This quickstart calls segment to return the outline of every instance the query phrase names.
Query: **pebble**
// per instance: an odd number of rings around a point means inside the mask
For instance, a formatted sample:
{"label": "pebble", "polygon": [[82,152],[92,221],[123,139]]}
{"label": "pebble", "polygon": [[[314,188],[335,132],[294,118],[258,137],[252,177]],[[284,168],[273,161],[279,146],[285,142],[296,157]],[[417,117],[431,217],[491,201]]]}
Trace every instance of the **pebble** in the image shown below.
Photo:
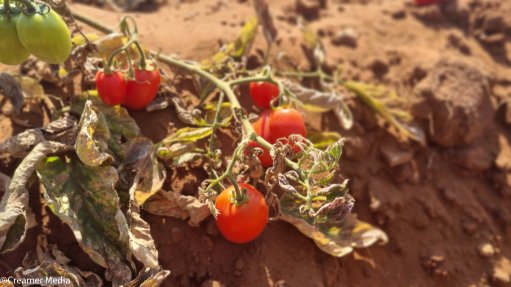
{"label": "pebble", "polygon": [[351,48],[356,48],[358,43],[358,33],[352,28],[347,28],[338,32],[333,36],[331,41],[333,45],[344,46],[353,47]]}
{"label": "pebble", "polygon": [[491,244],[487,243],[484,243],[478,246],[478,251],[479,255],[485,258],[488,258],[494,255],[495,254],[495,250],[493,246]]}

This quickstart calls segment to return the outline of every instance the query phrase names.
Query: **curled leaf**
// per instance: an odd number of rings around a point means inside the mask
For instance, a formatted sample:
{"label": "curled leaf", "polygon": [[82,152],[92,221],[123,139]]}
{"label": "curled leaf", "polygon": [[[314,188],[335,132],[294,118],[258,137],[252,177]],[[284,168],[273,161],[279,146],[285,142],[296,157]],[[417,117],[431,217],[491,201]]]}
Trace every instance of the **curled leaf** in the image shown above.
{"label": "curled leaf", "polygon": [[92,167],[101,165],[108,160],[112,160],[112,156],[108,152],[108,142],[111,136],[109,128],[103,115],[97,113],[93,110],[91,101],[87,101],[79,124],[79,131],[75,145],[76,152],[81,161],[87,165]]}
{"label": "curled leaf", "polygon": [[10,156],[21,158],[25,156],[35,145],[44,141],[45,139],[41,131],[37,129],[27,130],[15,136],[8,139],[0,144],[0,153],[8,153],[12,155]]}
{"label": "curled leaf", "polygon": [[347,89],[352,91],[367,105],[374,111],[384,118],[387,122],[397,129],[397,132],[400,139],[404,140],[411,139],[419,143],[424,146],[426,145],[426,140],[424,131],[415,123],[412,115],[404,107],[405,104],[404,99],[400,98],[394,91],[389,91],[386,87],[380,86],[375,86],[357,82],[349,81],[344,83],[344,85]]}
{"label": "curled leaf", "polygon": [[356,248],[366,248],[378,242],[382,244],[386,243],[388,239],[387,235],[381,230],[365,222],[357,220],[355,215],[350,216],[340,225],[336,226],[332,226],[325,224],[314,224],[304,218],[298,217],[287,209],[282,211],[281,219],[293,225],[305,235],[311,238],[320,249],[327,253],[337,257],[342,257],[352,252]]}
{"label": "curled leaf", "polygon": [[212,127],[200,127],[198,128],[186,127],[179,130],[175,133],[168,137],[161,142],[166,145],[178,142],[195,142],[199,140],[207,137],[211,135],[213,131]]}
{"label": "curled leaf", "polygon": [[288,90],[297,97],[302,107],[307,110],[313,112],[319,112],[321,113],[333,110],[342,127],[347,130],[351,129],[354,123],[352,112],[345,102],[346,97],[336,92],[323,92],[307,88],[301,85],[288,80],[284,80],[283,83]]}
{"label": "curled leaf", "polygon": [[197,226],[205,219],[209,217],[210,213],[208,205],[199,201],[198,199],[192,196],[186,196],[172,191],[166,192],[162,191],[151,198],[146,202],[143,208],[150,213],[161,216],[168,216],[183,219],[189,219],[188,222],[191,226]]}
{"label": "curled leaf", "polygon": [[13,114],[16,115],[20,113],[23,106],[24,98],[21,86],[16,80],[15,78],[10,75],[6,73],[0,73],[0,94],[4,95],[11,103],[13,107]]}
{"label": "curled leaf", "polygon": [[70,150],[71,147],[60,143],[44,141],[40,143],[25,157],[16,170],[6,193],[3,197],[0,203],[0,253],[6,252],[15,249],[24,239],[25,234],[28,227],[27,213],[28,203],[28,193],[27,186],[29,179],[34,172],[38,164],[45,159],[47,155]]}
{"label": "curled leaf", "polygon": [[131,280],[131,267],[128,228],[126,219],[120,209],[119,197],[114,187],[118,177],[116,169],[109,166],[91,167],[84,164],[74,156],[65,161],[57,157],[50,157],[37,166],[37,173],[43,188],[43,195],[51,211],[70,227],[78,243],[93,261],[107,269],[107,279],[112,280],[115,287]]}
{"label": "curled leaf", "polygon": [[122,286],[123,287],[156,287],[160,286],[163,281],[170,275],[170,271],[165,270],[145,268],[144,270],[140,271],[139,275],[132,281]]}
{"label": "curled leaf", "polygon": [[307,133],[307,138],[313,143],[314,147],[318,148],[319,149],[325,149],[332,145],[333,143],[337,142],[342,139],[341,135],[339,133],[331,131],[317,132],[319,131],[308,130]]}

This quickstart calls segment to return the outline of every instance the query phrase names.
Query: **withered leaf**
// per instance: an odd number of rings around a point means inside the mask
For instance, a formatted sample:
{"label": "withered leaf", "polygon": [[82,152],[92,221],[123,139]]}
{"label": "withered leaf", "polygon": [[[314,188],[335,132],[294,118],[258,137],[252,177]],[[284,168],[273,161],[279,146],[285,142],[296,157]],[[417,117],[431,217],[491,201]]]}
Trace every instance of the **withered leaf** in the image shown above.
{"label": "withered leaf", "polygon": [[132,264],[130,258],[129,239],[127,221],[120,209],[119,196],[114,188],[118,177],[116,169],[110,166],[89,167],[75,157],[69,158],[65,161],[57,157],[49,157],[37,166],[37,173],[43,188],[43,195],[50,210],[69,226],[82,249],[88,254],[93,261],[107,269],[107,279],[113,281],[113,286],[118,286],[129,281],[131,277],[131,270]]}
{"label": "withered leaf", "polygon": [[28,201],[28,195],[27,184],[37,165],[46,158],[47,155],[66,151],[72,149],[72,147],[59,143],[46,141],[38,144],[35,147],[23,160],[17,168],[11,181],[9,187],[0,204],[0,252],[3,253],[14,249],[23,241],[28,225],[27,215]]}
{"label": "withered leaf", "polygon": [[205,203],[201,203],[196,197],[183,195],[170,191],[161,191],[147,201],[143,207],[143,209],[153,214],[161,216],[168,216],[183,219],[189,219],[188,222],[191,226],[197,226],[205,219],[210,216],[209,206]]}

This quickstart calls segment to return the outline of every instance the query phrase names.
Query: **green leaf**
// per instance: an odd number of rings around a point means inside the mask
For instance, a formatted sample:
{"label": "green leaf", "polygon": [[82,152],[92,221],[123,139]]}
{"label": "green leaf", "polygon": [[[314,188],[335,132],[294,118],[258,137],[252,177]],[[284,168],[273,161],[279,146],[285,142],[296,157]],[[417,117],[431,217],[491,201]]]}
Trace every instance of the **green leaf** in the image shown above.
{"label": "green leaf", "polygon": [[36,145],[36,146],[23,160],[17,168],[7,190],[0,203],[0,253],[8,252],[15,249],[24,239],[28,225],[27,213],[28,205],[28,194],[27,185],[31,176],[34,172],[37,165],[47,157],[47,155],[69,150],[72,147],[59,143],[46,141]]}
{"label": "green leaf", "polygon": [[200,127],[198,128],[186,127],[177,131],[177,132],[163,140],[162,143],[166,145],[178,142],[195,142],[199,140],[207,137],[211,135],[213,131],[212,127]]}
{"label": "green leaf", "polygon": [[341,139],[341,135],[339,133],[331,131],[326,131],[322,132],[310,130],[307,131],[307,139],[313,143],[315,148],[324,149],[328,148],[330,146]]}
{"label": "green leaf", "polygon": [[107,269],[107,274],[113,276],[109,280],[113,281],[113,285],[117,286],[127,282],[131,279],[131,267],[128,228],[126,219],[120,208],[118,193],[114,188],[118,177],[116,169],[110,166],[91,167],[84,164],[75,157],[69,158],[65,161],[56,157],[51,157],[37,166],[37,173],[43,188],[44,197],[50,210],[70,227],[82,249],[88,254],[93,261]]}
{"label": "green leaf", "polygon": [[426,145],[426,140],[424,131],[415,123],[413,117],[404,107],[405,103],[403,99],[398,96],[394,91],[389,91],[385,86],[376,86],[352,81],[344,82],[344,86],[355,93],[360,99],[374,111],[384,118],[386,121],[397,129],[398,137],[403,140],[411,139],[417,141],[422,145]]}

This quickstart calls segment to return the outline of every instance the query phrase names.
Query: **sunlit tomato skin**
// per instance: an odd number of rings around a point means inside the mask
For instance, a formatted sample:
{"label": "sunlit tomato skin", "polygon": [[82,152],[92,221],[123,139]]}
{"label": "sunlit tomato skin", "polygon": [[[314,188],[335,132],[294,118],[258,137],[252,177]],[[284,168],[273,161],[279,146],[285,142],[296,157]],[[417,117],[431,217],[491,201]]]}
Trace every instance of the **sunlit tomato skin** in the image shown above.
{"label": "sunlit tomato skin", "polygon": [[250,95],[252,99],[253,104],[258,107],[264,109],[269,109],[271,105],[270,104],[272,100],[278,98],[279,94],[279,89],[277,85],[273,83],[269,82],[250,82]]}
{"label": "sunlit tomato skin", "polygon": [[[267,110],[263,111],[259,119],[255,122],[252,125],[256,133],[264,139],[270,142],[269,123],[269,119],[272,111]],[[273,166],[273,160],[268,150],[261,147],[258,143],[254,141],[250,141],[248,145],[252,147],[258,147],[262,149],[263,153],[258,158],[262,166],[267,168]]]}
{"label": "sunlit tomato skin", "polygon": [[216,220],[216,224],[221,234],[230,241],[236,243],[245,243],[253,240],[261,234],[267,225],[269,213],[268,207],[262,194],[254,186],[244,183],[239,183],[239,188],[246,190],[247,201],[238,206],[232,203],[235,191],[233,186],[228,187],[217,197],[215,205],[219,212],[219,214]]}
{"label": "sunlit tomato skin", "polygon": [[161,77],[160,73],[158,69],[149,70],[134,68],[134,79],[128,81],[127,86],[127,92],[125,102],[126,107],[132,110],[139,110],[145,108],[148,104],[152,102],[156,96],[160,86],[161,81]]}
{"label": "sunlit tomato skin", "polygon": [[16,65],[20,64],[26,60],[30,55],[30,54],[20,41],[18,35],[16,28],[16,23],[18,16],[11,15],[11,19],[7,19],[6,15],[0,14],[0,63],[8,65]]}
{"label": "sunlit tomato skin", "polygon": [[278,139],[282,138],[286,138],[294,134],[298,134],[304,137],[306,136],[306,131],[305,124],[304,120],[302,116],[297,110],[290,108],[278,108],[272,112],[269,121],[269,125],[270,141],[273,143],[277,142]]}
{"label": "sunlit tomato skin", "polygon": [[102,71],[99,71],[96,76],[96,85],[99,96],[105,104],[113,106],[114,105],[119,105],[124,103],[126,96],[127,87],[127,83],[124,76],[121,72],[115,71],[111,73],[106,73]]}
{"label": "sunlit tomato skin", "polygon": [[33,15],[27,15],[21,14],[18,19],[16,25],[19,38],[24,47],[32,54],[41,60],[51,64],[60,64],[66,61],[71,52],[72,44],[69,30],[62,18],[51,9],[48,13],[42,14],[37,13]]}

